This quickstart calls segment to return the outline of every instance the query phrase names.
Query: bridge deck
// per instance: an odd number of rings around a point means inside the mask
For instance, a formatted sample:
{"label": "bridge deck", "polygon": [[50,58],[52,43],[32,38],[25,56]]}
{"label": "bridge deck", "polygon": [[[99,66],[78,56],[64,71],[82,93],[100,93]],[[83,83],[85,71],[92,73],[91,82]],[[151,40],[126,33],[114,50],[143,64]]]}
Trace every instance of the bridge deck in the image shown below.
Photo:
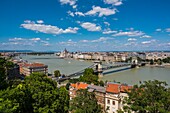
{"label": "bridge deck", "polygon": [[[82,70],[75,73],[69,75],[63,78],[59,79],[59,81],[62,81],[70,79],[70,78],[79,76],[83,75],[84,70],[88,68],[90,68],[94,69],[95,72],[97,72],[96,68],[95,70],[96,66],[94,64]],[[103,71],[115,68],[127,66],[128,66],[132,65],[128,63],[121,63],[123,64],[110,65],[111,66],[107,65],[103,65],[105,66],[107,67],[102,68],[102,72]]]}

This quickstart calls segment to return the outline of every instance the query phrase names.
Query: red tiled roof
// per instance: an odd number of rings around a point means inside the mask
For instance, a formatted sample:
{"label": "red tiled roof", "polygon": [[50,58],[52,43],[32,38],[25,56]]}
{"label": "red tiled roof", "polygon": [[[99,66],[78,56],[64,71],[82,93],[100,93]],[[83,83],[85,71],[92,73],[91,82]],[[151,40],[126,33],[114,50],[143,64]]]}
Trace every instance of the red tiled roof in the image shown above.
{"label": "red tiled roof", "polygon": [[107,84],[106,91],[107,92],[115,93],[119,93],[119,89],[118,91],[119,87],[119,84]]}
{"label": "red tiled roof", "polygon": [[86,89],[88,85],[89,84],[83,83],[80,82],[80,83],[71,84],[71,86],[77,89],[77,90],[82,89]]}
{"label": "red tiled roof", "polygon": [[121,92],[125,92],[129,91],[130,88],[131,90],[132,86],[129,86],[121,84],[108,83],[106,88],[106,92],[115,93],[116,94]]}
{"label": "red tiled roof", "polygon": [[40,63],[20,63],[22,64],[18,64],[22,67],[41,67],[46,66],[44,64]]}
{"label": "red tiled roof", "polygon": [[39,67],[44,66],[44,64],[38,63],[33,63],[29,64],[30,63],[26,64],[25,65],[25,66],[34,67]]}

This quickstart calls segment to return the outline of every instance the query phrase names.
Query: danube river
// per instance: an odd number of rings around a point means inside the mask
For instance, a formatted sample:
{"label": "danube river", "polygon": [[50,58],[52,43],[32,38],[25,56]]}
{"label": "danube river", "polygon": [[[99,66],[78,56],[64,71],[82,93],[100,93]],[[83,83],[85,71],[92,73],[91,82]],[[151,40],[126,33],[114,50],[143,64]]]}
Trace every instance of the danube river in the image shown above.
{"label": "danube river", "polygon": [[[141,68],[136,68],[114,73],[106,75],[102,78],[100,79],[106,81],[115,81],[123,83],[132,84],[130,85],[138,84],[140,80],[141,81],[151,80],[158,79],[156,80],[166,81],[170,86],[170,68],[149,67],[148,67],[139,67]],[[56,70],[60,70],[61,73],[66,75],[71,74],[75,72],[77,72],[83,69],[88,67],[94,63],[91,62],[83,61],[68,59],[60,59],[57,57],[53,55],[38,56],[28,55],[26,56],[21,56],[23,59],[28,61],[29,62],[40,62],[45,64],[48,65],[49,73],[53,73],[55,69]]]}
{"label": "danube river", "polygon": [[88,67],[94,63],[90,62],[82,61],[70,59],[61,59],[56,56],[52,55],[43,55],[39,56],[33,55],[27,55],[25,56],[21,56],[23,60],[27,60],[27,61],[32,63],[35,62],[43,63],[47,65],[48,65],[48,71],[49,73],[53,73],[56,70],[60,70],[61,74],[66,74],[66,75],[74,73],[82,70]]}

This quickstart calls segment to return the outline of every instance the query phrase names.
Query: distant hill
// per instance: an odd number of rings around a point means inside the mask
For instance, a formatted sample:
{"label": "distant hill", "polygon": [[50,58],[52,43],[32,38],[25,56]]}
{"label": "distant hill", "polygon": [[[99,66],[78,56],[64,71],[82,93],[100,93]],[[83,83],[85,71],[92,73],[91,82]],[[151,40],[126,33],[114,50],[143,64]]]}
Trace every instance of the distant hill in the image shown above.
{"label": "distant hill", "polygon": [[34,53],[50,53],[61,52],[59,51],[52,51],[54,50],[46,51],[40,51],[26,50],[0,50],[0,52],[16,52],[27,53],[25,52]]}
{"label": "distant hill", "polygon": [[29,50],[0,50],[0,52],[33,52],[35,51]]}

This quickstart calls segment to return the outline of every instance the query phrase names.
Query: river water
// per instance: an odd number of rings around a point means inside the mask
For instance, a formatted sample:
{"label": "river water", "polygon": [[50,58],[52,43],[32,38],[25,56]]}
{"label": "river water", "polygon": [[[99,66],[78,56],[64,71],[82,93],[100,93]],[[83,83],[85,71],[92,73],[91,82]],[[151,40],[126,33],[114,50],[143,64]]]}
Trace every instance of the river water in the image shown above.
{"label": "river water", "polygon": [[[104,76],[101,80],[106,81],[115,81],[123,83],[132,84],[130,85],[138,84],[140,80],[141,81],[151,80],[158,79],[156,80],[166,81],[170,86],[170,68],[151,67],[150,67],[139,67],[141,68],[136,68],[123,71],[119,72],[112,73]],[[49,73],[53,73],[55,69],[56,70],[60,70],[61,73],[66,75],[71,74],[75,72],[77,72],[83,69],[88,67],[93,64],[92,62],[82,61],[70,59],[60,59],[57,57],[53,55],[44,55],[38,56],[29,55],[25,56],[21,56],[23,59],[28,61],[29,62],[40,62],[45,64],[49,66],[48,67]]]}
{"label": "river water", "polygon": [[56,56],[52,55],[43,55],[39,56],[33,55],[27,55],[25,56],[21,56],[23,60],[27,60],[27,61],[32,63],[35,62],[43,63],[47,65],[48,65],[48,71],[49,73],[53,73],[56,70],[60,70],[61,74],[66,74],[66,75],[74,73],[82,70],[88,67],[93,64],[92,62],[82,61],[70,59],[61,59]]}

